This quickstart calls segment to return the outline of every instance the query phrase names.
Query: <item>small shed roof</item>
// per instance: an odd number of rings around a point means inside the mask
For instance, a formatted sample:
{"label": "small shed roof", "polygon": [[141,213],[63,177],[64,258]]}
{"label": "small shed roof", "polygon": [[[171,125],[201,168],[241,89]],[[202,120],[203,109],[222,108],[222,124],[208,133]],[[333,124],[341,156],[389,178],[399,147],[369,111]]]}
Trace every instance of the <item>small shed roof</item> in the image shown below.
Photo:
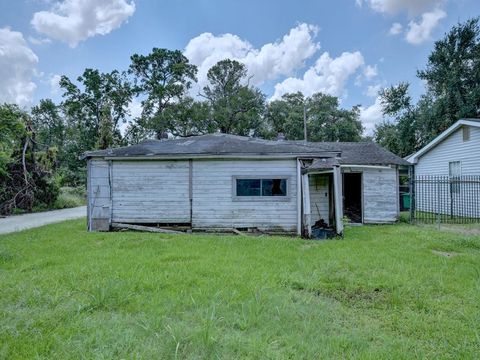
{"label": "small shed roof", "polygon": [[340,164],[359,165],[409,165],[406,161],[379,146],[371,142],[314,142],[292,141],[275,141],[217,133],[185,138],[160,140],[147,140],[135,145],[110,149],[88,152],[84,154],[84,158],[119,158],[138,159],[153,158],[188,158],[215,157],[256,156],[263,157],[273,156],[284,157],[299,157],[336,158]]}

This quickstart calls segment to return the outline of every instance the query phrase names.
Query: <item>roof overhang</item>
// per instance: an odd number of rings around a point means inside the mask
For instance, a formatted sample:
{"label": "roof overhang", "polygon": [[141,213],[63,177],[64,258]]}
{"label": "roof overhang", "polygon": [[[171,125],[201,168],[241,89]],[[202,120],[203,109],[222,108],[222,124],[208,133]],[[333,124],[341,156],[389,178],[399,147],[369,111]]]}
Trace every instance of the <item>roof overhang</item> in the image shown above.
{"label": "roof overhang", "polygon": [[480,121],[473,119],[460,119],[425,146],[417,152],[409,156],[406,160],[412,164],[416,164],[419,158],[425,154],[436,146],[461,127],[463,126],[467,126],[480,127]]}

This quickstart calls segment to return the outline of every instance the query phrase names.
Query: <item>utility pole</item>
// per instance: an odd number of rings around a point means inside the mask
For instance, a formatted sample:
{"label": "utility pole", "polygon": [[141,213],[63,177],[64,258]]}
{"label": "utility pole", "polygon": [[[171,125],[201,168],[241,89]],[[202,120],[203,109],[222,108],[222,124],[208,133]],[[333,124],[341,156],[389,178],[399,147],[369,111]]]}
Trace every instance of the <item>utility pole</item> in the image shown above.
{"label": "utility pole", "polygon": [[306,104],[304,100],[303,113],[304,130],[304,141],[306,144],[307,140],[307,128],[306,111]]}

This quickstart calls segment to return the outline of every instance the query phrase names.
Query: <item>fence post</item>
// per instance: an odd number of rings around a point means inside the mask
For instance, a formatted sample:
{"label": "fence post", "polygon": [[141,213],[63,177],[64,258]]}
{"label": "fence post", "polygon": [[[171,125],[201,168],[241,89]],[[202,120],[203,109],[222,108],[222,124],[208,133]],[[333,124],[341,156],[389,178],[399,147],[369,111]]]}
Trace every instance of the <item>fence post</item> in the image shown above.
{"label": "fence post", "polygon": [[409,169],[409,186],[410,206],[410,223],[414,223],[415,205],[415,192],[414,190],[415,184],[414,175],[415,177],[414,170],[414,166],[410,164]]}

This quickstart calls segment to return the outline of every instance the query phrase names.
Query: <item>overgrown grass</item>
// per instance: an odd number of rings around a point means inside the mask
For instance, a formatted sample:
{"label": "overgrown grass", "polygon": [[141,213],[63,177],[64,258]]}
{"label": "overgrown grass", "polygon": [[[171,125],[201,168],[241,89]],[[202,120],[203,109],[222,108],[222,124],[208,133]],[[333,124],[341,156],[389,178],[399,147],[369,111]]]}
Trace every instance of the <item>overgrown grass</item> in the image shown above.
{"label": "overgrown grass", "polygon": [[58,196],[53,205],[53,209],[59,209],[76,207],[81,206],[86,204],[86,191],[84,187],[61,187]]}
{"label": "overgrown grass", "polygon": [[407,225],[349,227],[344,240],[312,241],[280,237],[253,237],[206,235],[164,235],[127,232],[117,233],[86,233],[84,220],[68,222],[0,237],[0,358],[74,359],[81,358],[156,358],[273,358],[476,358],[480,349],[480,238]]}

